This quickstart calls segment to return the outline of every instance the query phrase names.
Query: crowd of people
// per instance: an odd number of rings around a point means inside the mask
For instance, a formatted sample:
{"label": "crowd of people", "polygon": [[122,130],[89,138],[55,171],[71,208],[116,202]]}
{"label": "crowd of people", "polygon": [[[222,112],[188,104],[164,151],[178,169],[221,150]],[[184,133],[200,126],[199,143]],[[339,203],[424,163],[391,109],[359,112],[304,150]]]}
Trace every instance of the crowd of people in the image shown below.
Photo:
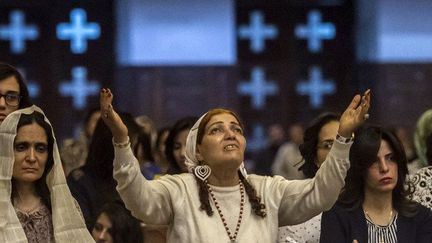
{"label": "crowd of people", "polygon": [[320,115],[307,126],[295,122],[288,130],[289,140],[285,139],[283,126],[275,123],[269,127],[269,145],[252,159],[245,158],[246,142],[243,123],[235,111],[219,108],[211,109],[199,117],[184,117],[172,123],[169,127],[158,127],[148,116],[133,117],[130,113],[120,112],[113,107],[114,93],[105,87],[100,93],[100,107],[91,109],[83,122],[81,135],[57,142],[52,125],[41,108],[32,104],[24,79],[15,67],[0,62],[0,184],[0,212],[3,222],[0,226],[0,242],[102,242],[106,243],[137,242],[393,242],[432,242],[432,109],[427,111],[419,118],[412,143],[403,138],[392,127],[368,123],[371,94],[370,90],[354,96],[341,114],[327,112]]}

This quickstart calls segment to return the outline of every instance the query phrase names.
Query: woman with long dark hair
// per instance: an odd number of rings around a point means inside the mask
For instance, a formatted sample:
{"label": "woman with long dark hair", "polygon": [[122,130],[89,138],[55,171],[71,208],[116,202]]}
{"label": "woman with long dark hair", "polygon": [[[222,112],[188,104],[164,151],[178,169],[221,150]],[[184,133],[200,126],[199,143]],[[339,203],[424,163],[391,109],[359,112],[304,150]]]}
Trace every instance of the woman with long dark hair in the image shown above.
{"label": "woman with long dark hair", "polygon": [[384,242],[388,243],[399,242],[432,242],[432,214],[430,210],[414,202],[409,200],[411,185],[405,185],[406,177],[408,173],[406,156],[402,145],[395,135],[381,127],[373,126],[365,126],[355,133],[355,140],[350,152],[351,167],[347,174],[345,186],[336,205],[329,211],[323,213],[321,224],[321,242],[351,242],[356,239],[359,243],[368,242]]}

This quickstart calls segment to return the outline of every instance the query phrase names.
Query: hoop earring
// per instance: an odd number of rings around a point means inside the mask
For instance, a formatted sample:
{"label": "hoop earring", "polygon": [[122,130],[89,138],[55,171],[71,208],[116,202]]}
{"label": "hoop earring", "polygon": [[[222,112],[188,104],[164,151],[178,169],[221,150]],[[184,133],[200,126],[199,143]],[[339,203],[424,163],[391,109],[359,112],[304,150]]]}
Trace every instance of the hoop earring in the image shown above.
{"label": "hoop earring", "polygon": [[205,165],[199,165],[194,168],[194,173],[197,178],[204,182],[207,180],[211,173],[211,168],[209,166]]}

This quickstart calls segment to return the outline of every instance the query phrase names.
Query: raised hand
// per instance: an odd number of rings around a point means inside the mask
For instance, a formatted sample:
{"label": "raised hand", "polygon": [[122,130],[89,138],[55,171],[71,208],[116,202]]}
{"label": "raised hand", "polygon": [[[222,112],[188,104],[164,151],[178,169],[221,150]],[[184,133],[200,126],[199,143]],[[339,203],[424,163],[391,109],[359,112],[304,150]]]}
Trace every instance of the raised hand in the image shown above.
{"label": "raised hand", "polygon": [[113,108],[112,103],[113,99],[113,95],[110,89],[104,87],[100,92],[100,103],[101,117],[104,122],[109,128],[113,136],[115,143],[124,143],[128,141],[128,130],[126,126],[121,119],[117,112]]}
{"label": "raised hand", "polygon": [[340,119],[340,123],[338,133],[342,136],[347,138],[352,136],[352,134],[357,128],[363,124],[365,120],[369,118],[368,112],[370,105],[370,90],[368,89],[363,96],[357,95],[355,96],[347,108],[342,115]]}

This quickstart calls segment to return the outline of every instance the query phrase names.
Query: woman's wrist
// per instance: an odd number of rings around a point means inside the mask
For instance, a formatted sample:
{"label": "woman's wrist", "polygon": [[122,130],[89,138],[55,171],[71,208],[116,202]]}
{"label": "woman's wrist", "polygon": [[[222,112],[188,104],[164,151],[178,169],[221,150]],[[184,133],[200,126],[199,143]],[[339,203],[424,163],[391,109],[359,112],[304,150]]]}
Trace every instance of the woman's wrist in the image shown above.
{"label": "woman's wrist", "polygon": [[113,137],[113,145],[116,147],[125,147],[130,143],[129,138],[128,136],[124,136],[118,137],[114,136],[116,137]]}

